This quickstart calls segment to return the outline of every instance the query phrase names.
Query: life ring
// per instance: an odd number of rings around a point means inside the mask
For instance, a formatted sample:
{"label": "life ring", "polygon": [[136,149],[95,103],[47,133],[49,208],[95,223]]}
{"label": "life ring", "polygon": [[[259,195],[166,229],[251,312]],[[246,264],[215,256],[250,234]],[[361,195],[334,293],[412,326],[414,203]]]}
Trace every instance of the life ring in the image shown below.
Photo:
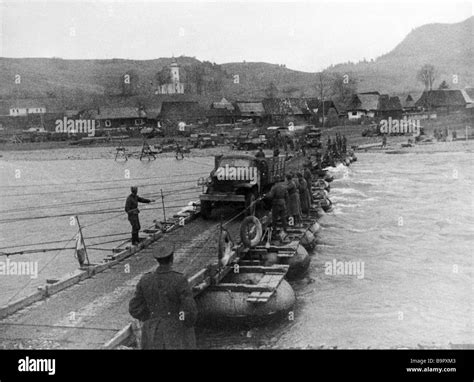
{"label": "life ring", "polygon": [[257,217],[253,216],[248,216],[241,222],[240,233],[240,237],[242,242],[245,246],[250,248],[254,247],[261,241],[263,232],[261,223]]}
{"label": "life ring", "polygon": [[218,255],[219,263],[223,268],[227,265],[230,258],[233,252],[232,248],[233,248],[234,244],[230,234],[226,229],[222,229],[219,237],[218,244]]}

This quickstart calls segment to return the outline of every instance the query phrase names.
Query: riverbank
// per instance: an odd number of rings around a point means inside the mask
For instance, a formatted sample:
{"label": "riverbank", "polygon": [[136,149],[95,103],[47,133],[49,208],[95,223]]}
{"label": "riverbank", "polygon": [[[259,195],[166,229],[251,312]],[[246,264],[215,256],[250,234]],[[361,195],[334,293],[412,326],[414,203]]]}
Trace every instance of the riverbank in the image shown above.
{"label": "riverbank", "polygon": [[470,153],[474,152],[474,140],[470,140],[466,141],[462,140],[442,142],[437,142],[435,141],[431,142],[413,143],[411,147],[404,147],[401,145],[407,143],[406,137],[403,141],[399,140],[393,140],[395,141],[388,140],[386,147],[382,148],[381,146],[367,148],[359,151],[370,153],[379,153],[384,152],[388,154],[395,154],[412,153],[416,154],[435,153],[460,152],[466,152]]}
{"label": "riverbank", "polygon": [[[96,145],[98,146],[72,146],[52,148],[45,148],[41,149],[37,148],[32,150],[9,150],[1,151],[2,156],[1,160],[8,161],[14,161],[18,160],[25,161],[39,161],[62,160],[82,160],[107,159],[114,160],[116,153],[116,145],[108,146]],[[216,147],[201,149],[191,149],[191,153],[185,154],[185,158],[192,157],[208,157],[227,152],[231,149],[227,146],[218,146]],[[127,154],[133,153],[139,156],[142,146],[136,143],[133,145],[126,145]],[[176,152],[172,151],[155,155],[157,159],[164,158],[174,158]],[[128,158],[133,161],[136,158]],[[119,159],[121,162],[125,159]],[[149,160],[145,158],[144,161]]]}

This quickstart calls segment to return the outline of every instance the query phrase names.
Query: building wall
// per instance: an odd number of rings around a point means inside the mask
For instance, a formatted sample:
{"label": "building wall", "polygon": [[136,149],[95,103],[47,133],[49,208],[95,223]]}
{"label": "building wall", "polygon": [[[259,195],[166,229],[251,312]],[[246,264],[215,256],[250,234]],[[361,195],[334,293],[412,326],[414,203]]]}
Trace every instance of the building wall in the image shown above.
{"label": "building wall", "polygon": [[30,114],[42,114],[46,113],[46,109],[43,107],[37,107],[29,108],[19,107],[17,108],[10,108],[10,112],[9,115],[12,116],[24,116]]}
{"label": "building wall", "polygon": [[362,118],[362,117],[366,115],[366,113],[362,111],[348,111],[348,119],[351,120],[357,120]]}
{"label": "building wall", "polygon": [[130,127],[144,127],[149,125],[149,121],[145,118],[115,118],[111,119],[100,119],[96,120],[96,128],[109,128]]}

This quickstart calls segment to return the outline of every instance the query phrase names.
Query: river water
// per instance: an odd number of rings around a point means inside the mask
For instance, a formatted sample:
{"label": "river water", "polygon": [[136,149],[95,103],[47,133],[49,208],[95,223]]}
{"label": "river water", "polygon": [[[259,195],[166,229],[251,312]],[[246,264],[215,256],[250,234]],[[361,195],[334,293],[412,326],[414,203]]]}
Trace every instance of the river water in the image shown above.
{"label": "river water", "polygon": [[[322,227],[307,277],[292,284],[298,297],[295,310],[280,322],[257,328],[247,328],[238,332],[230,330],[206,330],[198,334],[203,347],[210,348],[432,348],[474,343],[472,323],[473,312],[474,180],[473,154],[469,152],[390,155],[370,153],[358,154],[358,161],[336,173],[337,179],[331,183],[330,197],[334,204],[334,211],[322,217],[320,223]],[[346,263],[353,263],[356,268],[345,268]]]}
{"label": "river water", "polygon": [[130,185],[139,186],[139,196],[157,200],[151,204],[140,204],[140,218],[142,229],[150,227],[155,219],[163,220],[161,189],[163,192],[167,218],[178,211],[191,200],[196,200],[201,190],[196,184],[199,177],[208,176],[213,163],[213,158],[207,157],[178,159],[168,157],[150,161],[145,160],[113,161],[113,152],[109,158],[50,160],[50,153],[44,152],[46,159],[42,160],[41,152],[37,152],[34,160],[0,160],[0,252],[9,253],[25,250],[48,248],[56,251],[16,255],[0,258],[7,268],[12,269],[12,262],[36,263],[38,277],[32,272],[26,275],[0,274],[0,306],[30,293],[49,279],[59,278],[78,269],[78,261],[74,258],[75,236],[79,229],[73,216],[79,213],[79,220],[82,227],[89,258],[92,263],[100,261],[112,252],[98,249],[111,249],[130,237],[131,228],[124,210],[125,201],[130,192]]}
{"label": "river water", "polygon": [[[447,347],[451,344],[474,344],[472,327],[473,307],[474,170],[472,153],[443,153],[390,155],[381,154],[358,154],[359,160],[333,182],[330,197],[335,206],[334,212],[323,217],[321,223],[323,228],[319,236],[319,244],[313,257],[308,279],[297,283],[298,304],[294,321],[288,323],[283,330],[272,333],[272,346],[281,348],[332,347],[344,348]],[[327,265],[335,262],[356,262],[363,274],[334,274]]]}
{"label": "river water", "polygon": [[[279,348],[336,347],[340,348],[447,347],[451,344],[472,344],[473,273],[472,254],[474,231],[474,181],[473,154],[469,152],[391,155],[383,154],[358,154],[359,160],[349,168],[338,173],[338,177],[331,185],[330,197],[334,204],[334,211],[321,219],[322,229],[307,277],[293,284],[298,297],[293,319],[249,332],[242,337],[252,346]],[[0,246],[5,253],[38,246],[16,248],[21,245],[59,240],[63,241],[42,246],[48,248],[75,246],[73,241],[66,243],[78,231],[69,218],[76,213],[104,210],[114,212],[79,216],[85,237],[124,233],[106,239],[119,240],[129,237],[130,228],[122,209],[131,184],[139,184],[139,194],[158,199],[163,188],[168,213],[175,211],[199,194],[195,179],[208,174],[213,162],[212,157],[200,157],[183,161],[167,158],[149,162],[131,161],[120,163],[109,159],[24,161],[12,160],[0,162],[1,193]],[[60,251],[9,257],[11,260],[38,261],[40,273],[37,279],[26,276],[0,276],[0,305],[30,292],[48,278],[59,277],[78,268],[71,249]],[[143,205],[141,216],[142,227],[151,226],[153,219],[162,219],[161,204]],[[223,343],[223,331],[202,332],[211,343],[205,347],[236,347],[231,343]],[[343,265],[348,262],[357,263],[359,274],[331,272],[330,264]],[[100,238],[86,239],[87,245],[114,246],[118,243],[98,244],[108,240]],[[90,261],[100,261],[107,253],[89,250]],[[25,220],[20,219],[57,214],[65,216],[45,219]]]}

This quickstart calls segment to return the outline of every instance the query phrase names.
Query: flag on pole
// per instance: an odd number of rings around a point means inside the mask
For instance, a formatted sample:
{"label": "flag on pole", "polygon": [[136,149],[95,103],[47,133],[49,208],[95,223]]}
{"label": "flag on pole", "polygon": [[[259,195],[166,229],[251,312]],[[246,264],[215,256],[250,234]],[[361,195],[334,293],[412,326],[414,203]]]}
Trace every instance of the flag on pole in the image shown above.
{"label": "flag on pole", "polygon": [[80,266],[83,266],[85,261],[87,257],[86,249],[84,243],[81,230],[80,229],[76,236],[76,244],[75,255],[77,258],[79,262]]}

